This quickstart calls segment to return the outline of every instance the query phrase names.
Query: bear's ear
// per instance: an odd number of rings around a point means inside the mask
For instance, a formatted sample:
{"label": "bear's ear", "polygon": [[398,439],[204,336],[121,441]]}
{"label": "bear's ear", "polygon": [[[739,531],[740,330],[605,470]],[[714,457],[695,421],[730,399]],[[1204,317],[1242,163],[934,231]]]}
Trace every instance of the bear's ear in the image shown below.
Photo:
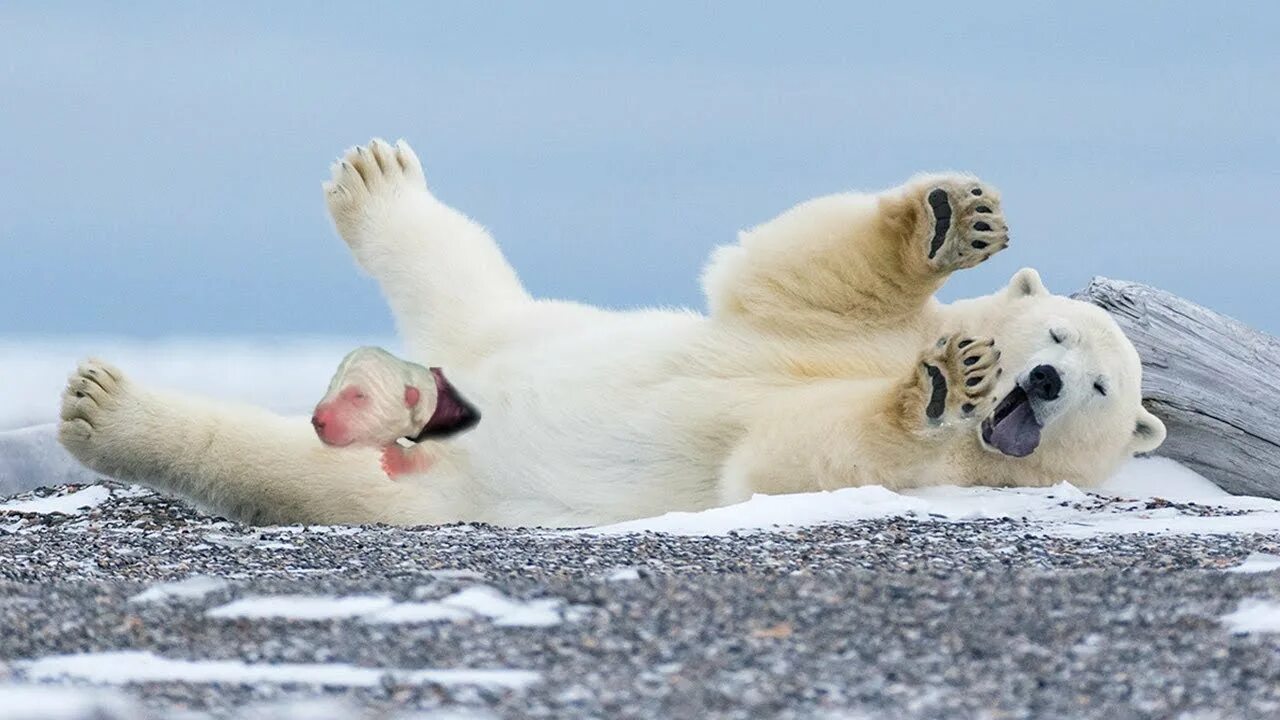
{"label": "bear's ear", "polygon": [[1050,294],[1037,271],[1032,268],[1022,268],[1012,277],[1007,288],[1008,295],[1013,298],[1018,298]]}
{"label": "bear's ear", "polygon": [[1135,422],[1132,446],[1134,453],[1145,453],[1153,451],[1161,445],[1166,437],[1166,428],[1162,421],[1144,408],[1139,408],[1138,415]]}

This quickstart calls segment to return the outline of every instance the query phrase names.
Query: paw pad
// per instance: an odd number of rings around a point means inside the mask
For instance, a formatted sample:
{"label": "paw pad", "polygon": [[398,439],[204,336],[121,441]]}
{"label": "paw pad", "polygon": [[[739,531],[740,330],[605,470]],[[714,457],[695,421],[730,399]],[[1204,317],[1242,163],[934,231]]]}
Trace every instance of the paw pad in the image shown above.
{"label": "paw pad", "polygon": [[931,266],[940,272],[949,272],[977,265],[1008,246],[1008,227],[1000,207],[998,194],[982,187],[973,187],[971,178],[963,176],[937,178],[928,188],[923,199],[933,222],[922,229],[921,234],[927,235],[927,258]]}

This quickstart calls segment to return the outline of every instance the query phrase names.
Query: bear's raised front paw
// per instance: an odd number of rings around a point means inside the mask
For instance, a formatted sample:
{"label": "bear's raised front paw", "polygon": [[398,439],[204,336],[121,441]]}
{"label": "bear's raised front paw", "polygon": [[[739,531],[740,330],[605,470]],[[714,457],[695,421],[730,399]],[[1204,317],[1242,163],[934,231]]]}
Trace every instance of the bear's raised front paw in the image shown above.
{"label": "bear's raised front paw", "polygon": [[1009,246],[1008,226],[1002,211],[998,192],[974,178],[961,175],[932,177],[922,184],[920,201],[924,204],[926,221],[921,223],[925,240],[924,252],[930,265],[939,272],[947,273],[975,266]]}
{"label": "bear's raised front paw", "polygon": [[992,394],[997,379],[1003,372],[997,365],[1001,354],[992,338],[952,335],[940,339],[934,348],[924,354],[918,372],[925,401],[924,413],[927,425],[937,426],[960,421],[973,420],[983,415],[993,401]]}
{"label": "bear's raised front paw", "polygon": [[374,139],[368,145],[350,148],[331,168],[332,179],[323,185],[330,214],[343,240],[355,251],[363,248],[388,230],[387,225],[399,204],[427,194],[425,179],[419,159],[407,143],[400,139],[394,146],[380,139]]}
{"label": "bear's raised front paw", "polygon": [[118,425],[121,412],[128,411],[129,383],[122,372],[110,364],[91,359],[80,364],[75,372],[70,375],[62,396],[59,430],[59,441],[70,453],[90,468],[105,472],[112,470],[109,455],[115,444],[110,437]]}

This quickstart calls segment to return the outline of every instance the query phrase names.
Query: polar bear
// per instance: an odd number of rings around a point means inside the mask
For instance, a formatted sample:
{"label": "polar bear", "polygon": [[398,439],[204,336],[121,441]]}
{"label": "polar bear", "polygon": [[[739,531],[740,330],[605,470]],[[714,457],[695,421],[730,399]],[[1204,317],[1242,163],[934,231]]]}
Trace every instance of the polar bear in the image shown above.
{"label": "polar bear", "polygon": [[378,347],[360,347],[345,355],[331,380],[328,389],[312,414],[311,423],[322,443],[337,447],[364,445],[380,448],[382,469],[391,478],[427,472],[434,463],[438,450],[434,441],[471,429],[480,419],[480,414],[449,382],[440,368],[429,368],[401,359]]}
{"label": "polar bear", "polygon": [[249,522],[415,524],[466,521],[545,526],[589,525],[737,502],[755,493],[798,492],[874,483],[898,489],[932,484],[1042,486],[1062,481],[1095,485],[1133,453],[1151,451],[1163,441],[1165,427],[1141,406],[1139,357],[1111,318],[1094,306],[1050,294],[1034,270],[1024,269],[991,295],[944,305],[933,296],[952,273],[977,265],[1009,245],[1000,194],[973,176],[953,173],[920,176],[880,193],[845,193],[805,202],[715,251],[703,278],[709,313],[659,310],[620,312],[530,297],[486,230],[430,193],[419,160],[407,144],[376,141],[350,150],[335,164],[324,190],[333,222],[360,266],[380,283],[412,359],[445,367],[486,417],[475,429],[446,443],[429,473],[394,482],[384,475],[372,448],[324,446],[304,421],[144,388],[107,363],[90,360],[73,373],[64,394],[59,439],[90,468],[182,496],[209,510]]}

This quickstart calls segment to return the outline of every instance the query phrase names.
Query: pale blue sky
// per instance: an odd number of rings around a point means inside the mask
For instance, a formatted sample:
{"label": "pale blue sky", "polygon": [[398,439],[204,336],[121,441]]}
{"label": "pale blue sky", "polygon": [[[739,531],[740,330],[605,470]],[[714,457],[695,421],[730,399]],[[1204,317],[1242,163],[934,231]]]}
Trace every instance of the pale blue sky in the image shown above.
{"label": "pale blue sky", "polygon": [[0,206],[0,334],[385,334],[390,319],[371,281],[359,277],[326,219],[319,187],[332,157],[375,134],[412,141],[439,196],[489,225],[534,292],[616,306],[702,303],[695,278],[711,246],[805,198],[838,190],[892,186],[920,169],[971,169],[1002,188],[1013,233],[1011,250],[952,281],[947,296],[987,293],[1023,264],[1037,266],[1055,291],[1071,292],[1095,273],[1156,283],[1276,333],[1280,331],[1280,237],[1274,217],[1280,192],[1280,11],[1274,3],[776,3],[771,5],[591,2],[574,3],[336,4],[300,3],[5,3],[0,6],[0,129],[5,155]]}

